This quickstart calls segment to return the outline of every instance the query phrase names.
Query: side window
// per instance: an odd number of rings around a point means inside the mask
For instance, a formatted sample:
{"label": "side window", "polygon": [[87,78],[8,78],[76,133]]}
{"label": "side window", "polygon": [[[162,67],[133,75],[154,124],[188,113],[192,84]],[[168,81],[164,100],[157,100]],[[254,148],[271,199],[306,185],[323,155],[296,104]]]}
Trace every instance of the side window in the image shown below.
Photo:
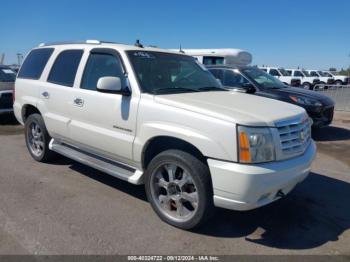
{"label": "side window", "polygon": [[269,73],[273,76],[280,76],[280,73],[275,69],[270,69]]}
{"label": "side window", "polygon": [[319,77],[317,73],[315,71],[311,71],[310,74],[311,76],[315,77]]}
{"label": "side window", "polygon": [[267,69],[265,68],[260,68],[262,71],[267,72]]}
{"label": "side window", "polygon": [[245,84],[249,83],[247,79],[246,79],[240,74],[230,70],[225,70],[224,73],[223,85],[234,87],[242,87],[244,83]]}
{"label": "side window", "polygon": [[203,57],[203,64],[206,65],[220,65],[224,63],[224,58],[222,57],[214,57],[210,56],[208,57]]}
{"label": "side window", "polygon": [[294,71],[294,76],[299,77],[303,77],[303,74],[299,71]]}
{"label": "side window", "polygon": [[81,89],[96,90],[98,80],[102,77],[108,76],[119,77],[124,84],[125,78],[124,73],[120,59],[116,56],[106,53],[91,53],[86,65],[85,68],[81,84]]}
{"label": "side window", "polygon": [[53,83],[71,87],[73,86],[77,70],[84,50],[65,50],[60,53],[56,59],[52,67],[47,81]]}
{"label": "side window", "polygon": [[18,74],[18,78],[32,79],[36,80],[40,78],[43,71],[46,65],[54,50],[53,48],[39,48],[41,49],[36,49],[31,51],[26,58]]}

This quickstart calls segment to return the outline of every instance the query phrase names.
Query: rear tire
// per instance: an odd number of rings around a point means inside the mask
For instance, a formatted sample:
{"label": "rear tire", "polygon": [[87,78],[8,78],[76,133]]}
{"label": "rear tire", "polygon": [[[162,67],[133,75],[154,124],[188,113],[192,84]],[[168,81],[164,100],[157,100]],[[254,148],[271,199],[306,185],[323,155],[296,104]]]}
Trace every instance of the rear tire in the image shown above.
{"label": "rear tire", "polygon": [[178,150],[168,150],[159,154],[151,160],[145,173],[145,187],[148,200],[154,210],[161,219],[169,224],[182,229],[191,229],[199,226],[206,222],[212,215],[214,209],[212,184],[209,169],[206,164],[192,155],[186,152]]}
{"label": "rear tire", "polygon": [[26,119],[25,124],[25,139],[27,148],[29,152],[34,159],[39,162],[47,162],[53,159],[56,154],[48,148],[51,138],[48,133],[42,117],[40,114],[32,114]]}

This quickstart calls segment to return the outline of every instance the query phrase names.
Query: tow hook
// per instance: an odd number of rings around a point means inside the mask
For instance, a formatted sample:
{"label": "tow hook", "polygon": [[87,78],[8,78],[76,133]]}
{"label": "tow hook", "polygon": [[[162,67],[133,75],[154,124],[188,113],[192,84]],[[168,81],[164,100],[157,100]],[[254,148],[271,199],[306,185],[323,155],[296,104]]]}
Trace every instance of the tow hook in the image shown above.
{"label": "tow hook", "polygon": [[285,193],[281,190],[280,190],[276,193],[276,197],[280,197],[281,198],[285,197]]}

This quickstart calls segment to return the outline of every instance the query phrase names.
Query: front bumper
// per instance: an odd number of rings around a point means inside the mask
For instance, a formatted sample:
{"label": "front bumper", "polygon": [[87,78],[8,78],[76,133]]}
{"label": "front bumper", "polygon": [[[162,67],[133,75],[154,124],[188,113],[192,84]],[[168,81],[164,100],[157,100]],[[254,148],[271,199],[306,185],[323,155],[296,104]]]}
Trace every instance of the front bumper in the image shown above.
{"label": "front bumper", "polygon": [[214,202],[215,206],[234,210],[251,210],[270,203],[289,193],[295,186],[306,178],[310,171],[312,162],[316,153],[316,147],[313,140],[303,155],[288,160],[261,164],[250,165],[221,161],[212,159],[208,159],[213,185],[214,195]]}

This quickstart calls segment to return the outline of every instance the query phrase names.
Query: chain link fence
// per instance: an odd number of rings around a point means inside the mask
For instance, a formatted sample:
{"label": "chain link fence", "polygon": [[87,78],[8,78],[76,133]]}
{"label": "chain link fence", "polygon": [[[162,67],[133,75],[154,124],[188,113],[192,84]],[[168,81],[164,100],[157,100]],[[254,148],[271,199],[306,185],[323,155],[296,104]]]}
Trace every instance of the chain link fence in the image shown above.
{"label": "chain link fence", "polygon": [[330,97],[335,101],[335,110],[340,111],[345,111],[350,112],[350,85],[326,85],[322,84],[320,85],[315,85],[314,90],[317,92],[321,93]]}

